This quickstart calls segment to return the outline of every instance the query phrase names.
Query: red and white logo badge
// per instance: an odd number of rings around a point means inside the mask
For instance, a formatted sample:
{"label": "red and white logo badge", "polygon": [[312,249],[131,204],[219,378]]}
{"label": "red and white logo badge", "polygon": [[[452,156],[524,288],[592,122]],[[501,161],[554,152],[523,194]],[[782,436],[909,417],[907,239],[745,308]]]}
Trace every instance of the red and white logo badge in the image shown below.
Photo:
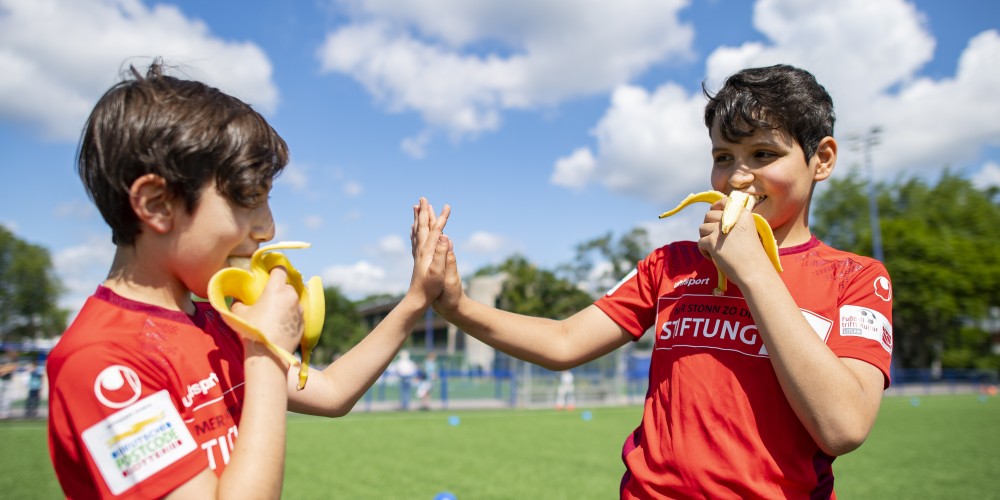
{"label": "red and white logo badge", "polygon": [[885,302],[891,301],[892,295],[891,285],[887,277],[879,276],[874,281],[875,294]]}
{"label": "red and white logo badge", "polygon": [[97,377],[94,387],[95,396],[101,403],[110,408],[123,408],[137,401],[141,393],[141,382],[135,371],[128,367],[120,365],[113,365],[104,369]]}

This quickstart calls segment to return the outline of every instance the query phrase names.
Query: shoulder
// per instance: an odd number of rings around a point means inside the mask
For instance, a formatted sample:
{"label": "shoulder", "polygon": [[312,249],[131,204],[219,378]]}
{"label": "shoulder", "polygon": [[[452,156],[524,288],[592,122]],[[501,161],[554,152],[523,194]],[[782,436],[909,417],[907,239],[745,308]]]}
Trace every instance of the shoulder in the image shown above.
{"label": "shoulder", "polygon": [[885,270],[885,265],[874,258],[835,248],[825,243],[813,236],[811,240],[804,244],[781,249],[779,254],[783,257],[788,256],[799,256],[798,262],[802,265],[817,267],[824,265],[837,267],[841,273],[851,274],[864,269]]}
{"label": "shoulder", "polygon": [[683,266],[687,264],[695,264],[704,259],[697,245],[697,242],[691,241],[676,241],[662,246],[652,251],[644,260],[647,264],[658,264],[663,265],[668,263],[672,266]]}

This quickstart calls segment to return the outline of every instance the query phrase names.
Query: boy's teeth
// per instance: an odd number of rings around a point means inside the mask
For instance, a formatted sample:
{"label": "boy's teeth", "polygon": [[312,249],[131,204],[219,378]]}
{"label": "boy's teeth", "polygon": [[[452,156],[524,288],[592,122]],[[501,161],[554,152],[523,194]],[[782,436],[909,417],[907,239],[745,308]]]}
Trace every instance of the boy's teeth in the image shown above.
{"label": "boy's teeth", "polygon": [[250,265],[251,259],[247,257],[229,257],[228,262],[229,266],[239,268],[246,270],[250,270]]}

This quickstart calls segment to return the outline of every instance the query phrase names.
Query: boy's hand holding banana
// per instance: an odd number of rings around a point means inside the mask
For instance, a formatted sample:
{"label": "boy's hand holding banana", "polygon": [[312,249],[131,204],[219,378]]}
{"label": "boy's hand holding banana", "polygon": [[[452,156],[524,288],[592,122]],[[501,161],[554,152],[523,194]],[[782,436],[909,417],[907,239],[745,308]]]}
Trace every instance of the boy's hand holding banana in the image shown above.
{"label": "boy's hand holding banana", "polygon": [[[744,209],[752,211],[755,201],[753,197],[742,191],[734,191],[729,194],[729,199],[724,207],[721,223],[721,232],[727,235],[735,225]],[[758,214],[752,214],[756,230],[771,263],[777,272],[781,272],[782,268],[780,263],[777,244],[770,226],[766,220]],[[658,218],[664,218],[674,215],[689,205],[698,202],[704,202],[712,204],[726,197],[723,193],[714,190],[690,194],[675,208],[661,214]],[[717,266],[718,284],[714,295],[720,295],[726,291],[728,278],[722,269]]]}
{"label": "boy's hand holding banana", "polygon": [[[284,255],[273,250],[310,247],[309,243],[297,242],[282,242],[259,248],[250,259],[248,269],[231,267],[220,270],[211,279],[208,286],[208,298],[210,303],[228,325],[241,335],[263,344],[290,365],[300,365],[298,389],[304,389],[308,376],[310,356],[319,339],[325,317],[325,305],[324,292],[320,278],[315,276],[304,282],[301,273],[295,269]],[[270,277],[270,270],[279,265],[286,269],[288,283],[297,291],[303,312],[303,332],[300,344],[302,358],[301,362],[290,353],[270,341],[264,333],[238,315],[232,313],[226,298],[230,297],[247,305],[252,305],[258,300]]]}

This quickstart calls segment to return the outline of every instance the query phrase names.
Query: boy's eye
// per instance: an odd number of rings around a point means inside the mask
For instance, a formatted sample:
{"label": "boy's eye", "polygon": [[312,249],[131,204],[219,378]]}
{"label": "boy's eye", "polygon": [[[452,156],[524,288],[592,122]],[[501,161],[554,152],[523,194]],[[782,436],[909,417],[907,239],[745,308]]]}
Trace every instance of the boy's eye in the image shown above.
{"label": "boy's eye", "polygon": [[770,151],[759,151],[755,153],[755,157],[762,159],[769,159],[773,158],[777,156],[777,154]]}
{"label": "boy's eye", "polygon": [[733,160],[732,159],[732,155],[726,154],[719,154],[714,156],[714,162],[717,163],[725,162]]}

